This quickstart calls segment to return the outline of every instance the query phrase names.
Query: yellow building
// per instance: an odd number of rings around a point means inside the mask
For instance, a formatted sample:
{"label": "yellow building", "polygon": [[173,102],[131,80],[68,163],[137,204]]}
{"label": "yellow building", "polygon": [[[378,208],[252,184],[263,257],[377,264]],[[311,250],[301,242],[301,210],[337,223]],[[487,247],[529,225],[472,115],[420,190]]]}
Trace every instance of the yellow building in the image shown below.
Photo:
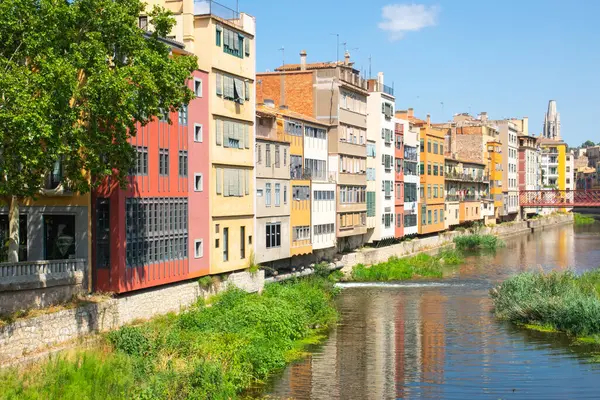
{"label": "yellow building", "polygon": [[497,220],[502,214],[503,201],[502,192],[502,179],[503,175],[502,166],[502,147],[500,141],[489,141],[487,144],[487,152],[489,155],[488,167],[490,178],[490,194],[494,204],[495,216]]}
{"label": "yellow building", "polygon": [[[160,5],[172,11],[177,22],[171,34],[173,39],[185,44],[185,50],[197,55],[199,69],[209,72],[209,82],[199,84],[203,86],[200,90],[204,96],[209,96],[208,126],[203,127],[205,139],[210,140],[209,158],[211,167],[209,204],[210,208],[210,273],[214,274],[247,268],[253,251],[252,237],[254,229],[254,142],[255,100],[254,84],[255,74],[255,18],[247,14],[241,13],[209,0],[149,0],[146,10],[151,10],[154,5]],[[140,26],[148,23],[146,16],[140,15]]]}
{"label": "yellow building", "polygon": [[[555,189],[562,190],[567,190],[567,144],[561,140],[548,139],[540,138],[538,142],[540,146],[541,150],[542,190],[551,190]],[[566,212],[566,208],[561,210]]]}
{"label": "yellow building", "polygon": [[430,127],[429,116],[426,124],[421,124],[420,136],[421,156],[420,160],[421,184],[420,209],[419,234],[427,234],[445,230],[444,215],[445,198],[444,193],[445,184],[444,171],[445,165],[444,148],[445,136],[447,129]]}

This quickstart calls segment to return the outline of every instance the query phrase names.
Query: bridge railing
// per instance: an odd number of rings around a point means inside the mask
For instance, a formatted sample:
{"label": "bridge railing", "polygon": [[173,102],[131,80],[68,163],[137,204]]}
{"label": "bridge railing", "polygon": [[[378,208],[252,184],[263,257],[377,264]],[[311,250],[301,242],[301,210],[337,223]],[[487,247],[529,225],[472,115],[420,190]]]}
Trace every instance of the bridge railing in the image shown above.
{"label": "bridge railing", "polygon": [[554,207],[558,208],[563,207],[600,207],[600,190],[580,190],[576,189],[574,190],[521,190],[519,193],[519,205],[522,207]]}

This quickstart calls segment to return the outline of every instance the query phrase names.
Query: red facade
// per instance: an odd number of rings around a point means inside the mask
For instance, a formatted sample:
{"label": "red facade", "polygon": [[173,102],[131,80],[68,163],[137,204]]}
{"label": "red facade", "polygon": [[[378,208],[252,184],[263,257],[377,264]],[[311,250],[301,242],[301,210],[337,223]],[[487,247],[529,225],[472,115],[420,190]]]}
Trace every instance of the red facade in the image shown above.
{"label": "red facade", "polygon": [[404,125],[396,122],[395,127],[395,187],[396,189],[395,204],[396,224],[395,229],[395,237],[398,238],[404,236],[404,169],[403,165],[404,159],[404,130],[403,132]]}
{"label": "red facade", "polygon": [[[156,120],[143,127],[138,126],[137,135],[129,141],[137,149],[137,160],[126,190],[120,189],[117,183],[109,180],[92,194],[93,270],[94,290],[121,293],[184,280],[208,274],[209,260],[208,250],[198,261],[194,238],[199,233],[190,234],[190,226],[197,226],[198,218],[203,219],[207,231],[209,216],[208,190],[208,96],[202,96],[202,85],[208,85],[207,73],[195,70],[194,78],[187,84],[199,94],[185,109],[170,113],[170,121]],[[208,245],[208,230],[203,237]],[[195,220],[194,224],[190,224],[190,214]]]}

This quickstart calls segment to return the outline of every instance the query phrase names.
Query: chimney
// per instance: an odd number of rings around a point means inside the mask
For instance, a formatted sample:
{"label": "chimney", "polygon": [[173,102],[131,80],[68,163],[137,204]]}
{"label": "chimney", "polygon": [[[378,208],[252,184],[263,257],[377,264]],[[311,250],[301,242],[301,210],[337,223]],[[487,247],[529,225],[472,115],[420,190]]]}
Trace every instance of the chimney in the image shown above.
{"label": "chimney", "polygon": [[383,85],[384,83],[384,73],[382,72],[378,72],[377,80],[379,84],[379,85]]}
{"label": "chimney", "polygon": [[523,122],[522,126],[523,134],[528,136],[529,135],[528,128],[528,117],[523,117]]}
{"label": "chimney", "polygon": [[300,66],[301,71],[305,71],[306,69],[306,60],[307,54],[305,50],[302,50],[300,53]]}
{"label": "chimney", "polygon": [[345,53],[345,59],[344,63],[345,65],[349,65],[350,63],[350,54],[347,50]]}
{"label": "chimney", "polygon": [[487,112],[480,112],[480,116],[479,114],[480,119],[482,122],[486,122],[488,119],[488,117]]}
{"label": "chimney", "polygon": [[414,112],[413,108],[408,108],[408,113],[407,115],[410,119],[410,117],[414,117]]}
{"label": "chimney", "polygon": [[430,114],[427,114],[426,121],[427,121],[427,125],[430,126],[431,124],[430,118]]}

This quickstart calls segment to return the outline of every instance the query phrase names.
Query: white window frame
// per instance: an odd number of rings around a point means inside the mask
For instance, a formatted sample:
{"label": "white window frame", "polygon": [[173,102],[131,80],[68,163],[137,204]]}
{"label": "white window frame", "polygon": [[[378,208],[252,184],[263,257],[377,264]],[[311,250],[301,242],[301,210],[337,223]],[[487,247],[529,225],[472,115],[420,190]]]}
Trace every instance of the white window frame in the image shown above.
{"label": "white window frame", "polygon": [[[197,97],[203,97],[203,80],[199,78],[194,78],[194,83],[193,81],[194,86],[193,89],[196,96]],[[197,89],[197,83],[199,83],[199,92]]]}
{"label": "white window frame", "polygon": [[[194,123],[194,142],[201,143],[203,142],[203,124]],[[199,135],[198,134],[199,131]]]}
{"label": "white window frame", "polygon": [[[203,239],[196,239],[194,242],[194,258],[196,259],[203,258]],[[198,253],[198,245],[200,245],[199,249],[201,250]]]}
{"label": "white window frame", "polygon": [[[195,173],[194,176],[194,191],[197,192],[203,192],[203,174],[201,173]],[[197,180],[198,176],[200,179],[200,188],[197,187],[196,182],[197,184]]]}

